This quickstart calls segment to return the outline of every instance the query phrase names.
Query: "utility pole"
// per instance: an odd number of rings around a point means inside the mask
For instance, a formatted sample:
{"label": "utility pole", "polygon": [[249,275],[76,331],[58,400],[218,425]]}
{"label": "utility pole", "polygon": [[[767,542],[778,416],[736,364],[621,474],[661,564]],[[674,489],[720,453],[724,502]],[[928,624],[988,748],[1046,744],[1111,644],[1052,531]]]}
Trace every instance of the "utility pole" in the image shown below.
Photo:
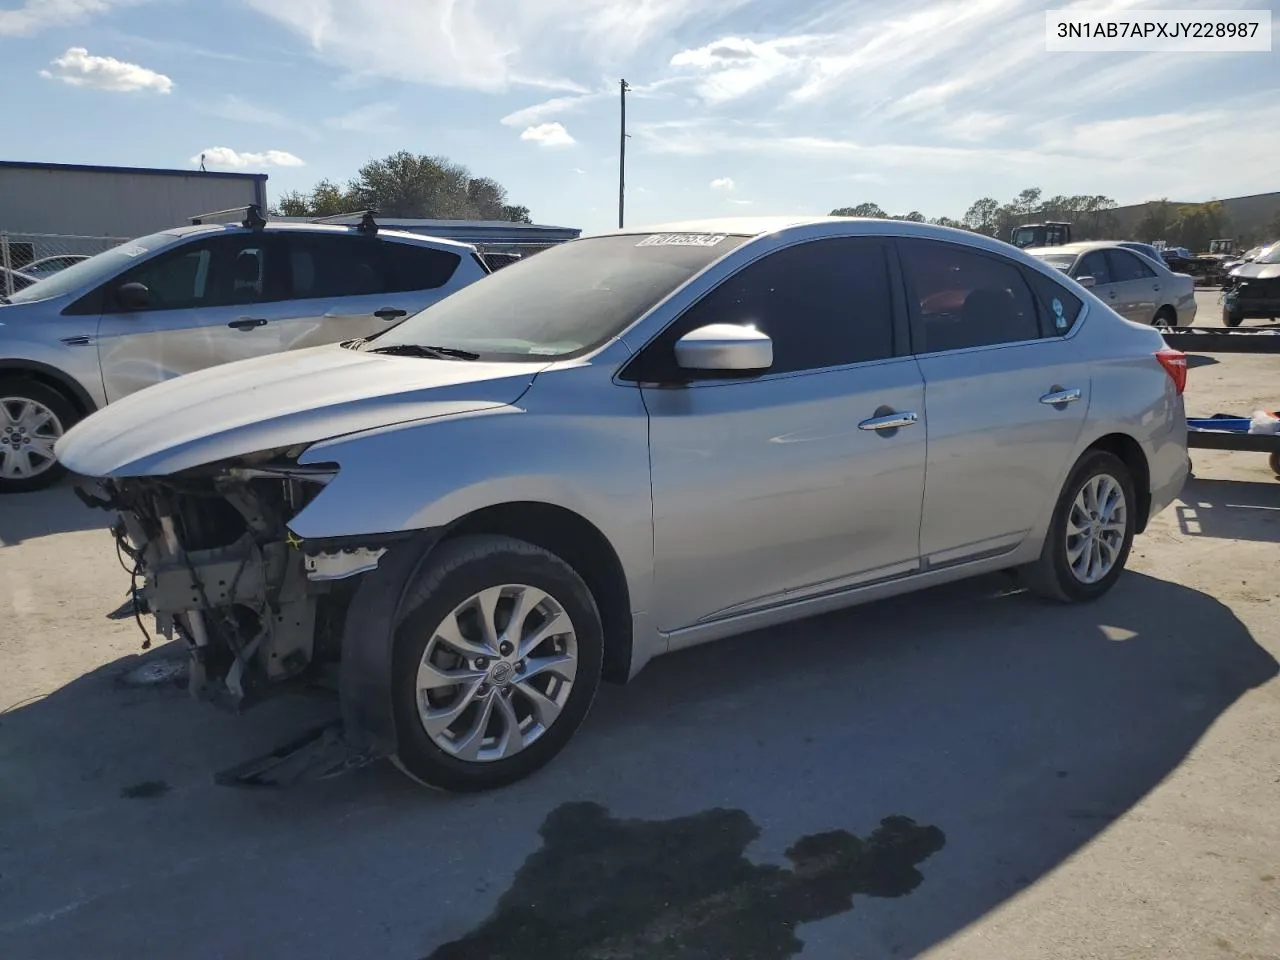
{"label": "utility pole", "polygon": [[626,95],[630,88],[626,80],[622,79],[620,83],[621,109],[620,141],[619,184],[618,211],[618,226],[620,230],[624,225],[625,197],[626,143],[628,136],[626,132]]}

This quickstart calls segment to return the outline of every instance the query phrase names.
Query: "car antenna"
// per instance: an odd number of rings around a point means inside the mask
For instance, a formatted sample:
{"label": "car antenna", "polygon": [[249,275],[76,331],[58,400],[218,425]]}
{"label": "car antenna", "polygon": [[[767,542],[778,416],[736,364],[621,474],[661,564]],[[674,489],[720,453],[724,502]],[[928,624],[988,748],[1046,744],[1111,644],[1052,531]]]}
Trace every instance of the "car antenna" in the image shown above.
{"label": "car antenna", "polygon": [[251,229],[262,229],[266,224],[266,220],[257,204],[250,204],[243,207],[237,207],[197,215],[190,218],[190,224],[195,225],[201,225],[212,218],[219,218],[231,214],[238,214],[242,215],[241,226]]}

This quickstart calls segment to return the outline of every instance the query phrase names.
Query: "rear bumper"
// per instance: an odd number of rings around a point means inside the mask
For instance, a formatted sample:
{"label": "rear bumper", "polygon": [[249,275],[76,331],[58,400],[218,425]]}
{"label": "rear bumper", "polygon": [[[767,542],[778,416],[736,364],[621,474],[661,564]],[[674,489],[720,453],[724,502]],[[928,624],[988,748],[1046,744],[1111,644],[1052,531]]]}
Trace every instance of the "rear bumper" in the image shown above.
{"label": "rear bumper", "polygon": [[1158,440],[1149,454],[1151,500],[1148,519],[1153,518],[1171,505],[1180,495],[1190,474],[1191,464],[1187,446],[1187,430],[1185,418]]}

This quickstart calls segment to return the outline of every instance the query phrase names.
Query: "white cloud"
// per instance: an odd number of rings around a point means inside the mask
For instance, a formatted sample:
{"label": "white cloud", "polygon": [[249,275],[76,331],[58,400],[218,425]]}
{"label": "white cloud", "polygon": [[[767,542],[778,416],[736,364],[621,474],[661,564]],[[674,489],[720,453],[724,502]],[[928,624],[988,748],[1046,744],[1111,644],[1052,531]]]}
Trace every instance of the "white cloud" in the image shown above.
{"label": "white cloud", "polygon": [[82,86],[117,92],[127,92],[149,90],[164,94],[170,93],[175,85],[169,77],[141,66],[109,57],[90,55],[85,47],[71,47],[61,56],[51,62],[52,69],[41,70],[40,75],[48,79],[55,79],[74,86]]}
{"label": "white cloud", "polygon": [[572,145],[576,142],[560,122],[550,122],[528,127],[521,135],[521,140],[529,141],[537,143],[541,146],[547,147]]}
{"label": "white cloud", "polygon": [[711,181],[710,185],[711,189],[726,192],[732,192],[735,188],[735,183],[732,178],[726,177],[721,177]]}
{"label": "white cloud", "polygon": [[197,107],[204,113],[234,122],[256,124],[284,129],[301,129],[304,125],[280,112],[252,103],[234,95],[227,95],[217,101]]}
{"label": "white cloud", "polygon": [[583,175],[587,172],[585,170],[579,167],[572,168],[574,173],[579,175]]}
{"label": "white cloud", "polygon": [[806,51],[824,42],[821,37],[795,36],[760,42],[738,37],[727,37],[701,47],[678,52],[670,59],[670,65],[677,68],[692,68],[702,73],[695,89],[702,98],[711,103],[724,103],[757,91],[772,83],[790,75],[796,75],[804,69],[807,61]]}
{"label": "white cloud", "polygon": [[380,102],[367,105],[341,115],[328,118],[323,123],[331,129],[348,132],[373,133],[386,133],[396,129],[395,121],[398,115],[398,108],[396,104],[387,102]]}
{"label": "white cloud", "polygon": [[251,7],[297,33],[330,64],[398,79],[496,92],[520,85],[587,93],[591,90],[563,77],[566,62],[613,71],[622,62],[681,27],[692,27],[714,20],[748,0],[539,0],[535,3],[513,3],[508,0],[456,0],[408,3],[398,0],[246,0]]}
{"label": "white cloud", "polygon": [[524,127],[552,120],[565,113],[578,109],[586,104],[598,101],[611,95],[605,92],[590,93],[557,97],[514,111],[501,118],[500,122],[507,126]]}
{"label": "white cloud", "polygon": [[0,10],[0,36],[30,36],[50,28],[61,27],[82,22],[96,15],[107,13],[114,8],[137,4],[147,0],[27,0],[15,9]]}
{"label": "white cloud", "polygon": [[208,148],[190,159],[191,164],[199,165],[202,159],[208,167],[225,167],[237,169],[272,166],[285,167],[297,167],[305,165],[303,160],[289,152],[278,150],[269,150],[262,152],[240,152],[227,147],[217,146]]}

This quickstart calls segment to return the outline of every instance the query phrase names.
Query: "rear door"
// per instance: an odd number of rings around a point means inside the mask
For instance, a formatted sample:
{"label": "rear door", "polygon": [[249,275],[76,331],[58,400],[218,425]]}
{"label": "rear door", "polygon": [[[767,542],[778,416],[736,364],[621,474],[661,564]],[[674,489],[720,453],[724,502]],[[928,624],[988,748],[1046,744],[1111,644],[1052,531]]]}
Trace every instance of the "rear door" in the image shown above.
{"label": "rear door", "polygon": [[955,243],[912,238],[898,241],[912,315],[913,342],[924,380],[928,451],[921,531],[921,555],[927,570],[1005,553],[1017,547],[1056,498],[1090,403],[1089,366],[1079,359],[1069,333],[1082,306],[1077,297],[1041,275],[999,255]]}
{"label": "rear door", "polygon": [[1118,299],[1126,305],[1125,316],[1135,321],[1148,324],[1153,323],[1155,312],[1159,304],[1160,280],[1154,269],[1144,263],[1141,257],[1125,249],[1110,249],[1105,252],[1113,287],[1118,291]]}
{"label": "rear door", "polygon": [[[109,403],[156,382],[218,364],[274,352],[280,348],[274,321],[280,316],[281,272],[267,233],[249,230],[218,232],[167,250],[117,276],[96,293],[102,305],[97,337],[104,387]],[[121,306],[114,292],[124,283],[142,283],[150,293],[149,306],[132,311]]]}
{"label": "rear door", "polygon": [[[459,253],[424,244],[356,233],[281,231],[287,280],[294,307],[285,348],[298,348],[374,335],[422,309],[453,290],[465,266]],[[475,265],[475,274],[483,272]]]}

